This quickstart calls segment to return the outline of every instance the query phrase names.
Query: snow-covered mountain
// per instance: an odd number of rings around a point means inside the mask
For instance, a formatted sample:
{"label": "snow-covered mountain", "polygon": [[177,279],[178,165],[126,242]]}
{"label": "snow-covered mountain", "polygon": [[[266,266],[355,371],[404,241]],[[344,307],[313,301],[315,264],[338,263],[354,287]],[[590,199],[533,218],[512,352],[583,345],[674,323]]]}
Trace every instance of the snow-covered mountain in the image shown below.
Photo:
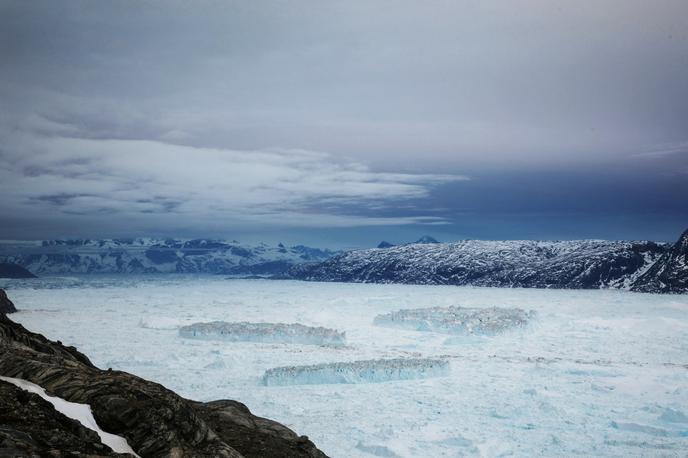
{"label": "snow-covered mountain", "polygon": [[289,274],[292,278],[317,281],[466,285],[508,287],[577,288],[629,288],[671,249],[671,245],[645,241],[636,242],[587,240],[575,241],[494,241],[467,240],[454,243],[420,243],[377,249],[358,250],[340,254],[322,262],[297,265],[290,269]]}
{"label": "snow-covered mountain", "polygon": [[280,243],[276,246],[261,244],[253,246],[240,244],[235,241],[227,241],[200,239],[189,240],[139,238],[135,239],[77,240],[59,240],[28,242],[0,241],[0,261],[15,263],[36,274],[95,273],[174,273],[265,274],[282,273],[294,264],[324,260],[335,254],[331,251],[301,246],[287,247]]}
{"label": "snow-covered mountain", "polygon": [[688,292],[688,230],[686,230],[672,248],[667,252],[633,284],[632,290],[643,292],[666,293],[677,293]]}

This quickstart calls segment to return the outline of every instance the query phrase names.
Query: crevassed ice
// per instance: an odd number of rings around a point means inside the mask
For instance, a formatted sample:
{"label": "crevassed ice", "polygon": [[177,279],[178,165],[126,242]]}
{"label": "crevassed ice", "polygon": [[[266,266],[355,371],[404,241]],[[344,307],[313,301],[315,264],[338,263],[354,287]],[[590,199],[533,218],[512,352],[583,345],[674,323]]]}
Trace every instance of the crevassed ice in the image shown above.
{"label": "crevassed ice", "polygon": [[387,381],[420,379],[444,376],[449,375],[449,365],[447,360],[423,358],[398,358],[394,359],[379,359],[345,362],[324,363],[313,365],[279,367],[266,370],[262,378],[263,384],[267,386],[310,384],[346,384],[383,382]]}
{"label": "crevassed ice", "polygon": [[485,308],[471,308],[451,306],[414,309],[406,309],[379,315],[374,318],[374,324],[380,326],[401,328],[422,331],[431,331],[451,334],[468,335],[472,334],[493,335],[511,329],[526,326],[535,315],[534,311],[528,311],[518,308],[501,308],[497,307]]}
{"label": "crevassed ice", "polygon": [[283,323],[267,323],[233,322],[214,321],[205,323],[196,323],[179,328],[180,337],[215,340],[240,341],[278,343],[288,343],[322,345],[337,345],[344,344],[346,340],[345,332],[340,332],[336,330],[322,327],[311,327],[296,323],[289,324]]}

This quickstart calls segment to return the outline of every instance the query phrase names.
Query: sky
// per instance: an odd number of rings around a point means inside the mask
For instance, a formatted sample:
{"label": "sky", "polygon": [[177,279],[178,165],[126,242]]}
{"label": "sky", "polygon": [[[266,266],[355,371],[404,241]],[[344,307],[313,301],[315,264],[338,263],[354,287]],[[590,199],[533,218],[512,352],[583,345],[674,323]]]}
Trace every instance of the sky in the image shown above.
{"label": "sky", "polygon": [[579,239],[584,238],[674,240],[688,225],[688,4],[685,0],[647,0],[381,1],[49,1],[0,0],[0,239],[104,238],[109,237],[209,237],[342,248],[372,246],[381,240],[403,244],[427,233],[444,242],[461,239]]}

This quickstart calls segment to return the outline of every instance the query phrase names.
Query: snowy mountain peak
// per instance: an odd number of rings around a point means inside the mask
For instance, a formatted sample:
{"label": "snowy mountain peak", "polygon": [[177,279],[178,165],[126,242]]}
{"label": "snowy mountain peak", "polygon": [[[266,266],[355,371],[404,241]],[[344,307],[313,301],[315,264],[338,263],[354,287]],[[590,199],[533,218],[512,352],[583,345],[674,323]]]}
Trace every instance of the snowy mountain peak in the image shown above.
{"label": "snowy mountain peak", "polygon": [[683,293],[688,292],[688,230],[686,230],[672,247],[634,283],[632,289],[635,291],[657,293]]}
{"label": "snowy mountain peak", "polygon": [[428,235],[425,235],[421,237],[415,242],[413,243],[420,244],[436,244],[441,243],[433,237]]}

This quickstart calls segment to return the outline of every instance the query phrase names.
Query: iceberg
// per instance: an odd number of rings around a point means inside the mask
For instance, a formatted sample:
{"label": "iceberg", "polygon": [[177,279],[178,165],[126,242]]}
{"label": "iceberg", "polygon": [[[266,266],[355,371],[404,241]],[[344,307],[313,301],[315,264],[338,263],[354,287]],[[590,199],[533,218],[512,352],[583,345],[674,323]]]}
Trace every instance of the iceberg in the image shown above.
{"label": "iceberg", "polygon": [[262,383],[266,386],[278,386],[308,384],[351,384],[384,382],[388,381],[422,379],[449,375],[449,364],[446,360],[422,358],[397,358],[395,359],[379,359],[344,362],[323,363],[314,365],[288,366],[269,369],[263,374]]}
{"label": "iceberg", "polygon": [[311,327],[296,323],[289,324],[281,323],[262,323],[213,321],[205,323],[196,323],[179,328],[180,337],[211,340],[223,340],[233,342],[245,341],[250,342],[277,343],[307,344],[316,345],[340,345],[345,343],[346,339],[345,332],[340,332],[336,330],[322,327]]}
{"label": "iceberg", "polygon": [[510,329],[524,327],[535,315],[534,311],[528,311],[518,308],[501,308],[497,307],[485,308],[471,308],[451,306],[414,309],[406,309],[379,315],[374,318],[374,324],[379,326],[400,328],[421,331],[427,331],[459,335],[495,335]]}

